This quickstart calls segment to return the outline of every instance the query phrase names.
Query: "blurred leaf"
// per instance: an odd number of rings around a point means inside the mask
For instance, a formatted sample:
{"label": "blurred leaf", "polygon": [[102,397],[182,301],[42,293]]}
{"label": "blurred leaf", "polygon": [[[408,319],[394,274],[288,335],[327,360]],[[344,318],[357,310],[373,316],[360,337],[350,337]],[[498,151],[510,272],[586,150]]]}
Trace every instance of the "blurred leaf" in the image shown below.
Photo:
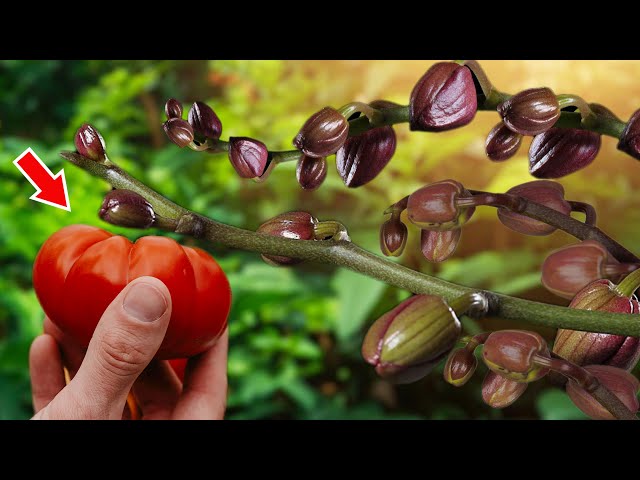
{"label": "blurred leaf", "polygon": [[547,389],[538,395],[536,402],[536,408],[541,418],[545,420],[581,420],[589,418],[577,408],[565,392],[557,389]]}
{"label": "blurred leaf", "polygon": [[344,340],[353,335],[360,330],[367,319],[368,315],[379,299],[386,286],[384,283],[346,269],[341,269],[333,277],[332,284],[337,296],[339,304],[339,309],[334,327],[336,334],[340,340]]}

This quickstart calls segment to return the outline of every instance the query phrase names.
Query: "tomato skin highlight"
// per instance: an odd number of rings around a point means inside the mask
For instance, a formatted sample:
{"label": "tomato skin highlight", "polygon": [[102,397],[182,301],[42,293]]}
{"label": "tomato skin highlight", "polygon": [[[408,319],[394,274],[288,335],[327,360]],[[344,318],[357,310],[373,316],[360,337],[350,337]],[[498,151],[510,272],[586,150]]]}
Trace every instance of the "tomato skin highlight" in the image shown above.
{"label": "tomato skin highlight", "polygon": [[226,276],[215,260],[207,253],[200,249],[182,246],[171,238],[150,236],[142,237],[133,243],[124,237],[114,235],[96,227],[81,225],[71,225],[56,232],[43,244],[34,262],[33,281],[36,294],[44,311],[52,321],[80,345],[86,347],[105,309],[128,283],[142,276],[153,276],[163,281],[169,290],[172,300],[172,314],[167,333],[155,358],[166,359],[191,357],[211,347],[226,327],[231,303],[231,290]]}

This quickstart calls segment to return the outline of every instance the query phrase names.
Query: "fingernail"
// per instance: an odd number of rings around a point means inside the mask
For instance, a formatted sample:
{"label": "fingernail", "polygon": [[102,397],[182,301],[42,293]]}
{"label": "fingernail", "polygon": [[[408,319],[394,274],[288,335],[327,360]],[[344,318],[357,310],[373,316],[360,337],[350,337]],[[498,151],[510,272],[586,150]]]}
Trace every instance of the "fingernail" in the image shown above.
{"label": "fingernail", "polygon": [[123,304],[124,310],[138,320],[146,322],[153,322],[162,316],[168,307],[165,297],[160,290],[148,283],[138,283],[131,287],[124,299]]}

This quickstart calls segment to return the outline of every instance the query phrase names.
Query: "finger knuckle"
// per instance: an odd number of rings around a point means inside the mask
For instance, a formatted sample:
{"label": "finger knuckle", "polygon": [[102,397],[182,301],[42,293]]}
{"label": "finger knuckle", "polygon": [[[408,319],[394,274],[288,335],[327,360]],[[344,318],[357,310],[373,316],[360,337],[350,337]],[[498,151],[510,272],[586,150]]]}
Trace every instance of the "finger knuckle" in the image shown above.
{"label": "finger knuckle", "polygon": [[135,335],[120,329],[112,329],[104,333],[100,346],[101,351],[99,357],[101,359],[103,368],[110,373],[117,376],[129,376],[137,372],[149,362],[149,354],[144,347],[136,345],[145,345]]}

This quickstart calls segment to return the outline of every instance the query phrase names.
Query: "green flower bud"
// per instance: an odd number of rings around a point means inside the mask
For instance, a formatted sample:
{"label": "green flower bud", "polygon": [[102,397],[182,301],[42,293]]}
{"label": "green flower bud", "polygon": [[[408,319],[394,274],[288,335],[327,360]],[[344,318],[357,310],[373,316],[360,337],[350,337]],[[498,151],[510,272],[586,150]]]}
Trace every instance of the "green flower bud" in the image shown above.
{"label": "green flower bud", "polygon": [[109,192],[106,196],[99,211],[99,215],[101,219],[114,225],[125,227],[145,229],[151,227],[157,218],[151,205],[139,194],[130,190],[122,189],[117,189]]}
{"label": "green flower bud", "polygon": [[[599,382],[618,398],[633,414],[639,410],[639,404],[637,395],[640,384],[637,378],[625,370],[607,365],[589,365],[584,368],[597,378]],[[565,390],[573,402],[580,410],[590,417],[597,420],[614,420],[613,415],[606,409],[588,392],[574,381],[569,379]]]}
{"label": "green flower bud", "polygon": [[417,380],[428,373],[455,345],[461,331],[461,325],[455,312],[443,298],[431,295],[416,295],[406,300],[374,322],[367,333],[362,346],[362,355],[367,362],[374,365],[378,374],[398,383],[406,383]]}
{"label": "green flower bud", "polygon": [[484,379],[482,385],[482,397],[484,402],[493,408],[500,409],[508,407],[512,404],[524,393],[528,386],[528,383],[517,382],[504,377],[492,371],[488,371]]}
{"label": "green flower bud", "polygon": [[467,383],[468,381],[473,375],[477,367],[478,363],[477,359],[473,351],[465,347],[453,350],[449,355],[445,365],[443,375],[446,382],[456,387],[460,387]]}
{"label": "green flower bud", "polygon": [[549,357],[549,350],[546,342],[539,334],[530,331],[512,330],[504,330],[491,333],[483,345],[483,360],[490,369],[506,378],[517,382],[528,383],[540,379],[549,372],[548,368],[540,366],[535,360],[535,355]]}
{"label": "green flower bud", "polygon": [[452,230],[460,227],[467,222],[475,210],[475,207],[459,207],[456,202],[457,198],[461,195],[466,196],[470,195],[459,182],[452,180],[445,180],[421,187],[409,196],[407,207],[408,219],[414,224],[423,229],[438,231]]}

